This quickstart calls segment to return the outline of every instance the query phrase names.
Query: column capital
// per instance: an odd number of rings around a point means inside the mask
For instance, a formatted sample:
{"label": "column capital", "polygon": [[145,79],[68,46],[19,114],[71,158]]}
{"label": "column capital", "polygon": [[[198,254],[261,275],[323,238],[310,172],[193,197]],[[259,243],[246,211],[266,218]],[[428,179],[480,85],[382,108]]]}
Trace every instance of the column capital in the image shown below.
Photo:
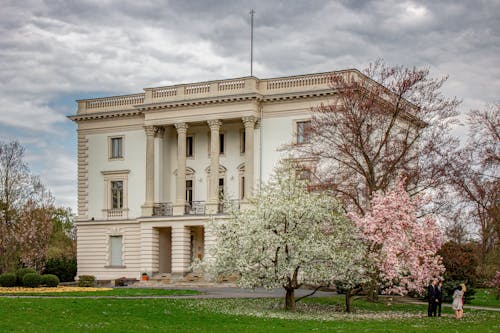
{"label": "column capital", "polygon": [[177,131],[177,133],[186,133],[188,128],[189,127],[187,123],[175,123],[174,125]]}
{"label": "column capital", "polygon": [[154,126],[144,126],[144,129],[147,136],[154,136],[156,131],[156,127]]}
{"label": "column capital", "polygon": [[257,120],[255,116],[244,116],[246,117],[242,117],[242,121],[245,127],[254,127]]}
{"label": "column capital", "polygon": [[222,124],[223,123],[219,120],[208,120],[207,122],[209,127],[210,127],[211,130],[215,130],[219,129]]}
{"label": "column capital", "polygon": [[154,137],[163,137],[165,130],[165,128],[163,127],[155,127],[155,130]]}

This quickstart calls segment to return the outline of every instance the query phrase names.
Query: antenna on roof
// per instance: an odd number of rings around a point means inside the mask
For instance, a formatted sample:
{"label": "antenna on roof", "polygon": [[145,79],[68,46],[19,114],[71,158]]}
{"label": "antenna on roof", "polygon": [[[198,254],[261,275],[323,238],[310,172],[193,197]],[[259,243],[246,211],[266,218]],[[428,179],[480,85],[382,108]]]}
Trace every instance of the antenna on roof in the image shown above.
{"label": "antenna on roof", "polygon": [[251,30],[250,53],[250,76],[253,76],[253,20],[255,12],[252,8],[250,12],[249,12],[251,20]]}

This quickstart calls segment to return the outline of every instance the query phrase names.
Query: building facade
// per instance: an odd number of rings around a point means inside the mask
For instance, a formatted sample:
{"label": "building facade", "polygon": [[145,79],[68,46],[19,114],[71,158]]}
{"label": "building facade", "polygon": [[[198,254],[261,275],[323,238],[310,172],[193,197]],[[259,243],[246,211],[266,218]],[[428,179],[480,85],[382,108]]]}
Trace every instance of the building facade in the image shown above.
{"label": "building facade", "polygon": [[205,258],[215,240],[208,227],[212,218],[227,219],[225,201],[243,207],[262,182],[268,179],[278,161],[287,155],[282,146],[291,143],[302,144],[307,142],[307,130],[311,107],[331,102],[335,97],[328,81],[332,74],[363,76],[355,70],[345,71],[266,79],[251,77],[144,89],[143,93],[93,99],[79,100],[77,114],[69,117],[78,126],[78,196],[77,247],[78,275],[94,275],[99,280],[108,280],[120,277],[139,278],[142,273],[184,275],[190,271],[193,260]]}

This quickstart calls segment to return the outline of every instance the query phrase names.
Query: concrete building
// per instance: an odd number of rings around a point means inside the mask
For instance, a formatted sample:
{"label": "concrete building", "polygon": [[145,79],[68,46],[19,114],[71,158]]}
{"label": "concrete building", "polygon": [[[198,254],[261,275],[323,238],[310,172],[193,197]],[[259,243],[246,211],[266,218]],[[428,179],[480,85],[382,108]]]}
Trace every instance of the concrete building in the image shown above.
{"label": "concrete building", "polygon": [[68,117],[78,125],[78,192],[77,247],[78,275],[94,275],[99,281],[122,277],[139,278],[141,273],[183,275],[188,273],[193,260],[208,255],[208,250],[215,240],[206,224],[213,218],[226,219],[224,206],[219,199],[223,196],[237,205],[245,205],[246,201],[259,186],[260,182],[268,179],[275,165],[286,154],[278,148],[292,142],[299,144],[307,142],[307,130],[311,107],[333,101],[334,93],[328,84],[331,74],[353,75],[365,79],[356,69],[343,71],[267,79],[249,77],[145,89],[138,94],[82,100],[78,101],[78,114]]}

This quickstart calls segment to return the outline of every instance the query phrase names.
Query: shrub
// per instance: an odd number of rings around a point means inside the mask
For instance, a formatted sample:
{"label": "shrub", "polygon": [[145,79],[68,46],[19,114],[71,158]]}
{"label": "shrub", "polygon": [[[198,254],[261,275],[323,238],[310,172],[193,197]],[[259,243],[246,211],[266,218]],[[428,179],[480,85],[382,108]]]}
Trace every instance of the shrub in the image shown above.
{"label": "shrub", "polygon": [[48,287],[57,287],[59,284],[59,279],[56,275],[50,274],[46,274],[42,275],[42,285],[44,285]]}
{"label": "shrub", "polygon": [[81,275],[79,276],[78,285],[80,287],[94,287],[95,281],[95,276],[89,275]]}
{"label": "shrub", "polygon": [[42,277],[37,273],[28,273],[24,275],[23,280],[23,285],[26,287],[35,288],[40,286],[42,282]]}
{"label": "shrub", "polygon": [[16,274],[12,273],[6,273],[1,275],[0,276],[0,286],[5,287],[14,287],[16,284],[16,279],[17,281]]}
{"label": "shrub", "polygon": [[34,269],[28,268],[21,268],[16,271],[16,284],[19,286],[23,286],[23,279],[26,274],[30,274],[37,273]]}
{"label": "shrub", "polygon": [[59,277],[60,282],[69,282],[74,281],[74,277],[76,276],[77,270],[77,263],[75,259],[63,258],[50,258],[46,263],[45,268],[43,274],[53,274]]}

